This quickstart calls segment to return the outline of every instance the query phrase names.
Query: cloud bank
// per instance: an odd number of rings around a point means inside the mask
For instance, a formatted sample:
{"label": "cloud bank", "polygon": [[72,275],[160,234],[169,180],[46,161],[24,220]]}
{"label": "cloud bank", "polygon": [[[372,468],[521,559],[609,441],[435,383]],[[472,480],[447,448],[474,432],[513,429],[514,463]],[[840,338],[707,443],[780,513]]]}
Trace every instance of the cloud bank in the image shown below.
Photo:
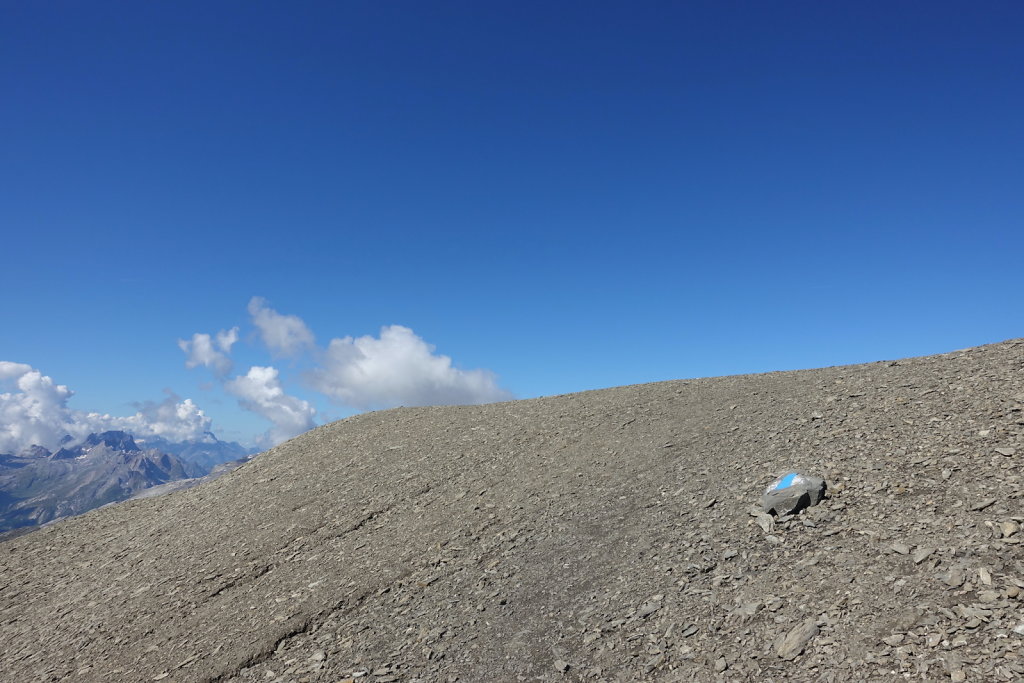
{"label": "cloud bank", "polygon": [[280,382],[277,369],[269,367],[252,366],[246,375],[236,377],[224,383],[225,389],[237,398],[242,407],[263,417],[272,423],[273,427],[262,439],[263,445],[271,446],[293,437],[315,426],[314,418],[317,410],[308,402],[285,393]]}
{"label": "cloud bank", "polygon": [[362,410],[374,408],[451,404],[475,404],[511,399],[511,394],[498,386],[496,376],[488,370],[463,370],[453,367],[451,357],[435,354],[435,347],[428,344],[407,327],[392,324],[382,328],[379,338],[369,336],[332,339],[323,357],[322,365],[309,373],[310,386],[339,403]]}
{"label": "cloud bank", "polygon": [[[307,387],[342,405],[359,410],[395,407],[452,404],[476,404],[512,399],[511,393],[501,388],[494,373],[483,369],[465,370],[455,367],[450,357],[436,353],[436,348],[418,336],[408,327],[393,325],[382,327],[379,337],[372,336],[333,338],[325,350],[316,346],[314,333],[299,316],[278,313],[262,297],[253,296],[247,306],[253,327],[272,356],[290,358],[309,369],[303,375]],[[317,411],[313,404],[286,392],[278,369],[271,366],[252,366],[246,374],[228,378],[231,364],[228,354],[238,338],[238,327],[216,334],[194,333],[190,341],[180,340],[178,345],[185,354],[187,368],[208,367],[220,381],[225,391],[236,398],[240,407],[269,421],[273,427],[260,439],[263,446],[271,446],[313,428]]]}
{"label": "cloud bank", "polygon": [[99,424],[105,423],[111,425],[105,429],[118,429],[129,432],[141,438],[152,437],[160,437],[172,442],[188,441],[201,439],[211,430],[212,420],[189,398],[182,400],[172,392],[161,402],[146,402],[138,406],[138,412],[132,416],[120,418],[94,413],[87,414]]}
{"label": "cloud bank", "polygon": [[73,393],[67,386],[56,384],[53,379],[27,364],[0,361],[0,388],[7,391],[0,394],[0,453],[16,453],[32,445],[40,445],[54,451],[66,435],[79,441],[93,431],[124,430],[140,437],[160,436],[172,441],[183,441],[202,438],[211,427],[211,419],[189,399],[182,400],[171,394],[162,402],[144,403],[133,416],[120,417],[71,409],[67,404]]}

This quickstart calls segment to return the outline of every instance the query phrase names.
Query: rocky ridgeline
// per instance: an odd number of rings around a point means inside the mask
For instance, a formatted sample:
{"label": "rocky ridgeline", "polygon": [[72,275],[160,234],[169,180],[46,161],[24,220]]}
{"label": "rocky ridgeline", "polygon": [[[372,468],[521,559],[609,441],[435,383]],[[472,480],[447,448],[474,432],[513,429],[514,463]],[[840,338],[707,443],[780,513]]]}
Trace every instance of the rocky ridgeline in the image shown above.
{"label": "rocky ridgeline", "polygon": [[112,502],[122,501],[154,487],[171,486],[185,487],[210,473],[218,465],[247,457],[248,451],[236,443],[220,441],[208,431],[201,439],[183,442],[174,442],[152,437],[140,444],[132,435],[121,430],[91,434],[79,443],[73,443],[69,435],[55,453],[35,444],[17,454],[0,454],[0,541],[26,532],[36,525],[79,514]]}
{"label": "rocky ridgeline", "polygon": [[[16,681],[387,681],[645,680],[816,681],[895,680],[1010,681],[1024,677],[1022,457],[1024,453],[1024,342],[1018,340],[938,356],[817,370],[661,383],[478,407],[401,409],[358,416],[313,430],[210,483],[163,497],[111,506],[0,545],[0,679]],[[791,517],[765,516],[760,503],[765,486],[790,469],[822,476],[829,484],[823,501]]]}

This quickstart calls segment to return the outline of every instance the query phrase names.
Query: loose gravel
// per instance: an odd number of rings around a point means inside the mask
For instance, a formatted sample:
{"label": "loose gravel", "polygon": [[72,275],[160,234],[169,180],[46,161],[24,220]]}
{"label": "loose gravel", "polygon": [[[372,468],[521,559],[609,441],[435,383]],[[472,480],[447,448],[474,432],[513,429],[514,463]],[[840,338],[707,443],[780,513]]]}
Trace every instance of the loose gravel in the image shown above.
{"label": "loose gravel", "polygon": [[[112,506],[0,543],[0,680],[296,682],[497,681],[821,681],[894,680],[1011,681],[1024,678],[1022,458],[1024,454],[1024,339],[936,356],[825,369],[659,383],[474,407],[405,408],[356,416],[308,432],[215,481],[164,496]],[[763,514],[759,500],[767,484],[791,469],[823,477],[829,486],[823,502],[789,518]]]}

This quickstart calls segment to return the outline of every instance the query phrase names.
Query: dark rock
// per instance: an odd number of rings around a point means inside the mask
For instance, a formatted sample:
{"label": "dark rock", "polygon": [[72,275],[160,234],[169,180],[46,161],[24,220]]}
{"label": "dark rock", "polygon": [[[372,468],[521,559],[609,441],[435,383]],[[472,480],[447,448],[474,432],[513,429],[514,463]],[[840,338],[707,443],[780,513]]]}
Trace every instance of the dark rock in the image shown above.
{"label": "dark rock", "polygon": [[826,481],[821,478],[796,472],[790,472],[779,477],[769,485],[762,496],[762,508],[765,513],[774,513],[781,517],[797,513],[806,508],[817,504],[823,499],[826,489]]}

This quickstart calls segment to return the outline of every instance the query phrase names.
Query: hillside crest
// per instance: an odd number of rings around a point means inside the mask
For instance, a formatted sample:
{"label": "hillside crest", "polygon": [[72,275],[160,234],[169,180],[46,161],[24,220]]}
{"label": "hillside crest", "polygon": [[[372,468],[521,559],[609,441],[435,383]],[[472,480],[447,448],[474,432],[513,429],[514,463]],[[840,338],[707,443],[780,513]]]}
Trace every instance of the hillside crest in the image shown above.
{"label": "hillside crest", "polygon": [[[56,524],[0,545],[0,680],[326,681],[709,680],[1014,680],[1024,674],[1021,459],[1024,455],[1024,339],[933,356],[844,367],[658,383],[482,406],[397,409],[357,416],[309,431],[208,484],[159,498],[127,502]],[[762,525],[751,513],[767,483],[790,468],[819,475],[829,482],[828,498],[796,517]]]}

